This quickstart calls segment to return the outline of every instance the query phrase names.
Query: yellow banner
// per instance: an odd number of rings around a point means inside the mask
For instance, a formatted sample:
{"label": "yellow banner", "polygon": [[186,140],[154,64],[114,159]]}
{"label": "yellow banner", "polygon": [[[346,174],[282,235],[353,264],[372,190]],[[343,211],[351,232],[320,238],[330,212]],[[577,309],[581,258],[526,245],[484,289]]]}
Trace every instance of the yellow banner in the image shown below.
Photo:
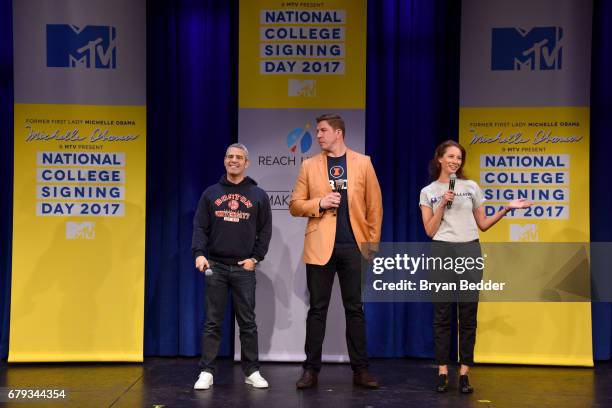
{"label": "yellow banner", "polygon": [[[485,195],[485,211],[491,215],[513,199],[524,198],[534,203],[530,209],[513,211],[487,232],[480,235],[483,242],[519,241],[524,242],[589,242],[589,107],[543,107],[497,108],[461,108],[460,113],[460,142],[467,148],[466,170],[468,177],[478,182]],[[476,361],[490,363],[569,365],[592,366],[591,303],[490,303],[482,302],[479,309],[477,341],[475,353]],[[512,255],[508,254],[507,263],[512,264]]]}
{"label": "yellow banner", "polygon": [[524,198],[535,204],[525,211],[516,211],[503,218],[498,224],[482,237],[488,241],[589,242],[589,162],[588,151],[589,108],[551,107],[546,108],[462,108],[460,114],[460,126],[461,142],[469,149],[466,167],[470,178],[476,181],[483,190],[486,200],[485,207],[487,215],[491,215],[513,199]]}
{"label": "yellow banner", "polygon": [[239,108],[306,108],[363,109],[365,105],[365,82],[366,0],[333,0],[309,3],[273,0],[240,1]]}
{"label": "yellow banner", "polygon": [[11,316],[9,362],[39,361],[142,361],[144,313],[144,248],[146,180],[146,106],[116,106],[15,104],[14,217]]}

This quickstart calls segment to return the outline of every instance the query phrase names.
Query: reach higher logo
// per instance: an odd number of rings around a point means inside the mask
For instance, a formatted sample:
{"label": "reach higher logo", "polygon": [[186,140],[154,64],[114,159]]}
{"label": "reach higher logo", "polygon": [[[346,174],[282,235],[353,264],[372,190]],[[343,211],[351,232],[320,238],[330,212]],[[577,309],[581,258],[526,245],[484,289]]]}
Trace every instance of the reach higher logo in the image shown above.
{"label": "reach higher logo", "polygon": [[47,67],[74,68],[103,69],[117,69],[116,52],[116,28],[112,26],[96,26],[90,25],[82,27],[68,24],[47,24]]}
{"label": "reach higher logo", "polygon": [[293,130],[288,134],[287,139],[287,144],[291,152],[295,154],[298,149],[299,145],[299,153],[305,154],[309,151],[312,146],[312,135],[308,130],[310,126],[309,124],[306,124],[305,129],[301,128],[297,128]]}
{"label": "reach higher logo", "polygon": [[[286,138],[286,144],[289,150],[293,154],[287,155],[263,155],[258,157],[258,165],[263,166],[294,166],[298,165],[309,157],[307,154],[311,150],[313,143],[313,137],[309,130],[311,127],[310,123],[306,123],[303,127],[295,128],[289,132]],[[302,155],[298,162],[297,154],[301,154]]]}
{"label": "reach higher logo", "polygon": [[550,70],[561,70],[562,66],[563,36],[563,27],[537,27],[526,29],[518,27],[500,28],[492,28],[491,70],[495,71],[512,70],[516,71],[521,70],[541,71]]}

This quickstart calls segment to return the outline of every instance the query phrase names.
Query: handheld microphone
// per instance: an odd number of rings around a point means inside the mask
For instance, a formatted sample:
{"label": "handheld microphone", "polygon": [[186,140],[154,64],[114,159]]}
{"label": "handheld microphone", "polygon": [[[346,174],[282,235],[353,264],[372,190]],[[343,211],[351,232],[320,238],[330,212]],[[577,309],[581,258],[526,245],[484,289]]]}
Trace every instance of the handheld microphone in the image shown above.
{"label": "handheld microphone", "polygon": [[[343,184],[342,180],[334,180],[334,181],[331,186],[332,188],[332,192],[336,193],[340,193],[341,187],[342,189]],[[335,216],[337,213],[337,207],[336,209],[335,207],[331,209],[331,213]]]}
{"label": "handheld microphone", "polygon": [[334,185],[332,189],[333,192],[340,192],[340,191],[342,188],[344,183],[343,180],[334,180]]}
{"label": "handheld microphone", "polygon": [[204,273],[206,277],[207,276],[211,276],[213,275],[213,271],[210,267],[206,269]]}
{"label": "handheld microphone", "polygon": [[[454,191],[456,179],[456,175],[455,173],[451,173],[449,179],[449,189],[450,191]],[[454,202],[450,201],[448,203],[447,201],[446,207],[447,209],[451,209],[453,203]]]}

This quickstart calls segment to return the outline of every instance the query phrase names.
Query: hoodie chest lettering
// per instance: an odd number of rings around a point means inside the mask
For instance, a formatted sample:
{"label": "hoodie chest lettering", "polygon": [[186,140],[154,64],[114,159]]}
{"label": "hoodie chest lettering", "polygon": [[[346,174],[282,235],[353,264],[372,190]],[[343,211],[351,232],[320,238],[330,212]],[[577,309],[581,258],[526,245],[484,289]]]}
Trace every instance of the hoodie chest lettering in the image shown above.
{"label": "hoodie chest lettering", "polygon": [[238,223],[243,220],[248,221],[251,215],[249,212],[239,210],[242,204],[247,211],[253,207],[252,202],[246,197],[240,194],[225,194],[214,200],[215,209],[214,213],[217,218],[221,218],[224,221]]}
{"label": "hoodie chest lettering", "polygon": [[240,194],[225,194],[215,200],[214,202],[217,207],[219,207],[224,203],[228,201],[236,201],[245,205],[246,208],[251,208],[253,205],[251,201],[246,197]]}

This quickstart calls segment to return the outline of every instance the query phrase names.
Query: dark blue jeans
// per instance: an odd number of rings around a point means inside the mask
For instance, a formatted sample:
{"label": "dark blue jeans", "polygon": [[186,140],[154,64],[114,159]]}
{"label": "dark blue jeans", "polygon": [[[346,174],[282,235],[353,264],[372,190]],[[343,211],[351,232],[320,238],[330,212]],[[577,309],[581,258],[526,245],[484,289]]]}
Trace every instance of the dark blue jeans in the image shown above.
{"label": "dark blue jeans", "polygon": [[258,335],[255,317],[255,298],[256,280],[255,271],[249,271],[239,266],[233,265],[226,265],[216,262],[211,262],[212,275],[206,277],[206,322],[202,338],[202,356],[199,364],[201,369],[214,374],[216,369],[216,359],[220,345],[222,324],[224,317],[229,289],[232,289],[233,305],[240,332],[241,352],[241,360],[243,372],[247,376],[259,370],[258,351]]}

